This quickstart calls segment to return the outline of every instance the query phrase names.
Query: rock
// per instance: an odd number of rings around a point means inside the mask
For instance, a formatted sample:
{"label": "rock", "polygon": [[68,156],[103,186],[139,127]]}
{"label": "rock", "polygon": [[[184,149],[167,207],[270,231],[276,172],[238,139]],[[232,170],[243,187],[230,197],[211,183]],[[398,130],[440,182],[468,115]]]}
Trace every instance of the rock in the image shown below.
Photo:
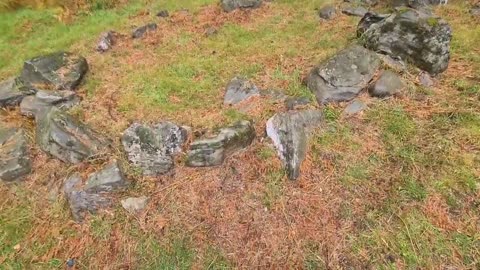
{"label": "rock", "polygon": [[132,124],[124,133],[122,139],[122,143],[129,160],[133,165],[142,169],[144,175],[153,176],[169,172],[174,167],[173,159],[173,155],[181,151],[181,147],[187,138],[187,130],[172,123],[168,122],[164,122],[151,126],[142,125],[138,123]]}
{"label": "rock", "polygon": [[382,61],[383,65],[389,68],[390,69],[397,71],[405,71],[407,70],[407,66],[403,61],[395,59],[394,60],[391,56],[382,54],[377,54]]}
{"label": "rock", "polygon": [[88,65],[85,58],[68,52],[58,52],[34,58],[25,62],[20,78],[22,82],[30,87],[42,86],[43,89],[52,88],[56,90],[73,90],[80,84],[88,69]]}
{"label": "rock", "polygon": [[116,39],[115,37],[115,33],[113,31],[109,31],[101,34],[96,50],[99,52],[103,53],[111,49],[115,43]]}
{"label": "rock", "polygon": [[395,73],[387,70],[383,72],[378,80],[373,84],[369,88],[369,92],[371,96],[381,98],[390,96],[394,95],[399,92],[403,87],[404,89],[404,84],[399,76]]}
{"label": "rock", "polygon": [[269,89],[265,90],[260,90],[260,94],[263,98],[264,97],[271,99],[274,102],[281,102],[287,99],[288,97],[287,95],[283,93],[283,91],[272,89]]}
{"label": "rock", "polygon": [[132,38],[136,39],[139,38],[143,37],[147,32],[151,32],[156,30],[157,28],[157,24],[155,23],[150,23],[148,24],[143,26],[136,29],[132,32]]}
{"label": "rock", "polygon": [[169,12],[166,10],[162,10],[160,11],[155,15],[158,17],[166,18],[169,17]]}
{"label": "rock", "polygon": [[374,6],[377,5],[379,1],[377,0],[344,0],[344,2],[355,3],[361,2],[359,3],[361,4],[370,6]]}
{"label": "rock", "polygon": [[414,8],[420,8],[433,5],[438,5],[445,4],[449,1],[447,0],[403,0],[404,3],[405,1],[405,5]]}
{"label": "rock", "polygon": [[19,180],[31,172],[32,166],[28,151],[28,147],[24,131],[20,129],[12,128],[8,128],[0,126],[0,180],[8,182]]}
{"label": "rock", "polygon": [[263,1],[261,0],[221,0],[220,2],[222,9],[226,12],[230,12],[236,9],[256,8],[260,7]]}
{"label": "rock", "polygon": [[28,88],[24,87],[20,80],[16,78],[10,78],[0,83],[0,107],[4,108],[5,107],[9,107],[18,106],[25,96],[35,93]]}
{"label": "rock", "polygon": [[310,104],[311,103],[309,98],[307,97],[290,97],[285,100],[285,105],[288,111],[289,110],[294,110],[300,107],[302,107]]}
{"label": "rock", "polygon": [[349,7],[342,10],[342,14],[343,13],[350,16],[362,17],[369,11],[364,7],[360,6],[358,7]]}
{"label": "rock", "polygon": [[255,131],[251,122],[247,121],[240,121],[231,126],[221,129],[219,133],[216,137],[196,141],[191,144],[186,165],[192,167],[205,167],[221,165],[226,157],[251,144],[255,137]]}
{"label": "rock", "polygon": [[359,113],[367,108],[367,105],[363,102],[359,100],[355,100],[347,106],[344,111],[345,114],[350,115],[351,115]]}
{"label": "rock", "polygon": [[103,191],[108,192],[128,187],[130,184],[128,180],[125,177],[123,170],[117,161],[114,161],[105,166],[102,170],[96,173],[91,175],[88,179],[85,186],[85,191],[90,192],[98,192]]}
{"label": "rock", "polygon": [[361,37],[370,26],[376,23],[378,23],[382,21],[386,18],[390,16],[390,14],[379,14],[372,12],[367,12],[362,18],[359,23],[357,27],[357,37]]}
{"label": "rock", "polygon": [[236,77],[231,80],[226,89],[226,93],[224,99],[224,105],[234,105],[246,100],[252,97],[260,95],[260,91],[254,84],[247,80],[243,78]]}
{"label": "rock", "polygon": [[434,75],[442,72],[446,70],[450,57],[450,43],[452,36],[452,32],[450,26],[443,20],[412,9],[408,9],[393,14],[378,22],[374,23],[366,27],[364,23],[361,28],[365,29],[358,32],[363,32],[361,38],[366,47],[375,51],[408,61],[420,68]]}
{"label": "rock", "polygon": [[280,113],[275,115],[267,121],[266,127],[267,135],[271,138],[280,158],[285,166],[289,179],[295,180],[299,177],[301,165],[306,156],[308,136],[312,129],[319,126],[323,119],[322,112],[317,110],[308,110],[304,111],[291,111],[284,113]]}
{"label": "rock", "polygon": [[134,198],[136,197],[131,197],[121,201],[122,207],[132,214],[135,214],[141,212],[146,206],[148,202],[149,198],[145,196],[140,196],[142,197]]}
{"label": "rock", "polygon": [[61,110],[67,110],[79,104],[80,98],[72,91],[65,90],[63,91],[50,91],[40,90],[33,96],[28,96],[23,99],[20,105],[21,114],[25,116],[34,118],[37,114],[41,113],[45,113],[53,107],[59,108]]}
{"label": "rock", "polygon": [[43,151],[65,162],[76,164],[88,158],[106,151],[108,143],[106,139],[103,138],[86,126],[75,119],[70,115],[56,108],[51,108],[50,110],[36,117],[37,128],[36,129],[36,142]]}
{"label": "rock", "polygon": [[329,20],[333,18],[334,17],[336,13],[336,9],[335,6],[331,5],[326,5],[320,9],[318,13],[320,18],[325,20]]}
{"label": "rock", "polygon": [[339,52],[336,56],[317,66],[311,71],[306,80],[307,87],[316,95],[317,100],[320,105],[331,102],[346,101],[353,99],[361,90],[365,88],[373,77],[380,65],[380,61],[376,54],[360,46],[354,45]]}
{"label": "rock", "polygon": [[434,86],[434,82],[432,78],[429,74],[425,72],[421,72],[418,77],[418,79],[421,85],[425,87],[429,88]]}
{"label": "rock", "polygon": [[470,14],[474,16],[475,17],[480,17],[480,3],[477,4],[473,7],[472,8],[470,11]]}

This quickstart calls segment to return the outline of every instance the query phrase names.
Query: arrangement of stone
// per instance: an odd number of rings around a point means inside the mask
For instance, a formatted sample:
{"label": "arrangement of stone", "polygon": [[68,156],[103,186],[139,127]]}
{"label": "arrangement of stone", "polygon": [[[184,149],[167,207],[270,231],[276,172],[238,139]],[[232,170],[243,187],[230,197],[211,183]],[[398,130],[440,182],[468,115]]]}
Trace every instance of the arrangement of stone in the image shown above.
{"label": "arrangement of stone", "polygon": [[220,0],[220,2],[222,9],[226,12],[230,12],[236,9],[259,8],[264,0]]}
{"label": "arrangement of stone", "polygon": [[0,179],[8,182],[20,179],[31,172],[31,161],[28,154],[28,147],[24,132],[23,130],[15,128],[9,128],[0,126]]}

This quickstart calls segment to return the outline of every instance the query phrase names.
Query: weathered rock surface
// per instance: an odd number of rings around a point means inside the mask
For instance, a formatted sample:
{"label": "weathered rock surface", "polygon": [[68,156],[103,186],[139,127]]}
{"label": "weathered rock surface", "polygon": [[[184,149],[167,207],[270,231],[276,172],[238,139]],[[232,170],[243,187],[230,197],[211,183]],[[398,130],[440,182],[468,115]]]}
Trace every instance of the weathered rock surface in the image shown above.
{"label": "weathered rock surface", "polygon": [[60,91],[50,91],[40,90],[33,96],[28,96],[23,99],[20,105],[20,110],[23,115],[34,118],[36,115],[47,112],[53,107],[55,107],[61,110],[67,110],[79,104],[80,98],[74,94],[75,92],[66,90]]}
{"label": "weathered rock surface", "polygon": [[[447,69],[450,56],[450,43],[452,36],[452,32],[450,26],[443,20],[416,10],[408,9],[393,14],[380,21],[373,20],[369,26],[365,17],[362,21],[358,31],[362,38],[366,47],[375,51],[408,61],[420,68],[434,75],[442,72]],[[372,16],[368,14],[365,16]]]}
{"label": "weathered rock surface", "polygon": [[221,0],[220,2],[221,6],[225,12],[230,12],[236,9],[243,8],[241,9],[252,8],[256,8],[260,7],[263,1],[264,0]]}
{"label": "weathered rock surface", "polygon": [[36,86],[42,86],[43,89],[52,88],[56,90],[74,90],[81,82],[88,69],[88,65],[86,59],[80,56],[67,52],[58,52],[34,58],[25,62],[20,78],[24,84],[36,89]]}
{"label": "weathered rock surface", "polygon": [[20,129],[4,127],[0,126],[0,180],[6,181],[8,182],[22,179],[25,176],[31,172],[31,161],[28,152],[28,147],[24,132]]}
{"label": "weathered rock surface", "polygon": [[368,11],[369,10],[362,6],[357,6],[359,7],[348,7],[342,10],[342,14],[343,13],[350,16],[363,17]]}
{"label": "weathered rock surface", "polygon": [[240,121],[231,126],[221,129],[219,133],[216,137],[194,141],[191,145],[186,164],[191,167],[205,167],[221,165],[225,158],[239,150],[246,147],[252,143],[255,137],[255,131],[251,121]]}
{"label": "weathered rock surface", "polygon": [[251,82],[243,78],[236,77],[231,80],[227,86],[225,95],[224,100],[224,105],[234,105],[246,100],[252,97],[256,96],[260,96],[260,90]]}
{"label": "weathered rock surface", "polygon": [[421,8],[429,6],[437,5],[446,4],[448,0],[395,0],[393,4],[398,7],[399,6],[407,6],[413,8]]}
{"label": "weathered rock surface", "polygon": [[151,32],[156,30],[157,28],[157,24],[155,23],[150,23],[148,24],[143,26],[135,29],[132,33],[132,38],[136,39],[139,38],[143,37],[147,32]]}
{"label": "weathered rock surface", "polygon": [[125,178],[124,173],[121,167],[117,161],[115,161],[108,164],[100,171],[96,173],[91,175],[88,179],[85,186],[85,190],[89,192],[98,192],[103,191],[108,192],[128,187],[130,185],[129,181]]}
{"label": "weathered rock surface", "polygon": [[111,49],[114,45],[116,41],[115,32],[111,31],[109,31],[101,34],[100,37],[96,50],[99,52],[103,53],[106,52]]}
{"label": "weathered rock surface", "polygon": [[37,128],[36,131],[36,141],[40,148],[47,153],[65,162],[76,164],[88,158],[106,151],[108,144],[107,140],[102,137],[85,125],[78,121],[70,115],[56,108],[52,108],[47,112],[36,117]]}
{"label": "weathered rock surface", "polygon": [[334,57],[319,65],[312,70],[307,78],[306,82],[308,87],[315,94],[319,104],[323,104],[331,102],[346,101],[353,99],[360,91],[366,87],[380,65],[380,60],[376,54],[360,46],[354,45],[341,51]]}
{"label": "weathered rock surface", "polygon": [[346,115],[353,115],[361,112],[366,109],[367,109],[367,106],[363,101],[359,100],[355,100],[347,106],[344,111]]}
{"label": "weathered rock surface", "polygon": [[325,20],[329,20],[333,19],[336,13],[336,9],[335,6],[331,5],[327,5],[321,8],[320,7],[318,14],[320,18]]}
{"label": "weathered rock surface", "polygon": [[380,76],[378,80],[369,87],[369,92],[371,96],[376,97],[382,98],[394,95],[399,92],[403,87],[404,89],[404,84],[399,76],[395,73],[387,70],[383,72]]}
{"label": "weathered rock surface", "polygon": [[149,198],[145,196],[140,196],[142,197],[131,197],[121,201],[121,204],[124,209],[133,214],[135,214],[141,212],[146,206],[148,202]]}
{"label": "weathered rock surface", "polygon": [[163,122],[152,126],[143,125],[138,123],[132,124],[124,133],[122,139],[122,143],[129,160],[133,165],[142,169],[144,175],[153,176],[166,173],[172,169],[174,165],[173,159],[173,155],[181,151],[181,147],[188,137],[187,130],[183,127],[178,126],[170,122]]}
{"label": "weathered rock surface", "polygon": [[0,107],[8,107],[17,106],[22,100],[26,96],[35,93],[27,87],[24,87],[20,80],[16,78],[10,78],[0,83]]}
{"label": "weathered rock surface", "polygon": [[289,179],[296,180],[300,175],[300,168],[302,163],[306,156],[308,136],[312,129],[319,126],[323,119],[323,115],[321,111],[315,110],[308,110],[304,111],[292,111],[277,114],[268,120],[266,127],[267,135],[271,138],[280,158],[285,166]]}

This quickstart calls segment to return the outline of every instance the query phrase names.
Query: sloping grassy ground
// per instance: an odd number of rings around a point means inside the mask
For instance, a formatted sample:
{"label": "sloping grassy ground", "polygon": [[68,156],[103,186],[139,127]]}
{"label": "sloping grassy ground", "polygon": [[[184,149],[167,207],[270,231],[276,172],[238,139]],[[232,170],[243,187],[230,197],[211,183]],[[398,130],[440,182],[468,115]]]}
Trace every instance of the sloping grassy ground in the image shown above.
{"label": "sloping grassy ground", "polygon": [[[333,22],[319,22],[314,9],[329,1],[281,0],[266,4],[257,10],[223,14],[214,0],[133,2],[110,10],[98,10],[78,17],[70,24],[59,23],[52,10],[35,11],[25,10],[0,15],[0,79],[17,74],[25,58],[61,49],[71,50],[87,57],[91,70],[79,92],[85,100],[73,113],[113,139],[118,148],[120,133],[134,120],[150,121],[171,120],[200,130],[219,127],[239,119],[250,119],[256,122],[258,138],[252,147],[230,159],[220,168],[192,169],[183,167],[183,157],[178,158],[175,174],[154,179],[141,177],[132,169],[128,175],[137,185],[121,197],[146,195],[152,197],[148,209],[140,216],[130,216],[120,207],[94,217],[81,226],[72,222],[65,202],[58,190],[64,178],[73,171],[90,172],[104,161],[100,160],[69,167],[47,157],[32,144],[32,154],[35,158],[35,172],[25,183],[0,187],[0,269],[64,269],[66,260],[74,258],[78,269],[228,269],[232,268],[377,269],[478,269],[480,265],[480,195],[479,191],[480,163],[480,24],[468,15],[468,3],[458,1],[434,11],[449,21],[453,28],[452,57],[449,69],[439,77],[433,90],[418,86],[413,68],[403,75],[409,86],[401,97],[385,100],[371,99],[365,94],[359,97],[370,105],[362,115],[348,118],[341,114],[345,104],[323,108],[328,122],[312,139],[312,145],[299,182],[288,182],[268,141],[263,139],[265,121],[282,107],[267,100],[256,100],[248,110],[222,107],[223,88],[234,74],[243,74],[263,88],[280,89],[291,95],[313,97],[301,83],[302,76],[314,65],[355,40],[355,30],[358,19],[339,15]],[[125,34],[111,52],[101,55],[93,51],[99,32],[111,29]],[[130,29],[155,20],[159,25],[158,31],[141,40],[129,39]],[[33,139],[33,123],[21,118],[17,110],[1,112],[2,121],[26,128]],[[170,19],[157,19],[154,14],[161,9],[169,9]],[[211,25],[218,29],[218,35],[206,37],[205,32]],[[114,156],[125,161],[119,149]]]}

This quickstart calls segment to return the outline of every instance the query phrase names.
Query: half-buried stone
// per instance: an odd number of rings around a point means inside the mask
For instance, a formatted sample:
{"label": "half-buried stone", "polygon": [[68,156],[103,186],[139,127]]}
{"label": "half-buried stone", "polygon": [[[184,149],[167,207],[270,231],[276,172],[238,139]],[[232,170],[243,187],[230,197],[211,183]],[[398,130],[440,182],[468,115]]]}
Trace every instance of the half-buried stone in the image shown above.
{"label": "half-buried stone", "polygon": [[108,148],[109,142],[104,138],[95,132],[87,126],[83,124],[73,117],[57,108],[51,108],[50,110],[36,117],[36,142],[43,151],[65,162],[75,164],[81,162],[90,157],[106,152]]}
{"label": "half-buried stone", "polygon": [[360,23],[357,32],[366,47],[380,53],[387,54],[394,58],[405,60],[434,75],[441,73],[447,69],[450,57],[450,43],[452,36],[452,31],[448,23],[440,18],[426,14],[420,11],[411,9],[405,9],[397,12],[380,20],[367,18],[376,15],[367,14]]}
{"label": "half-buried stone", "polygon": [[221,0],[220,2],[222,9],[226,12],[230,12],[236,9],[259,8],[264,0]]}
{"label": "half-buried stone", "polygon": [[122,139],[122,143],[125,151],[131,164],[141,169],[146,176],[154,176],[164,174],[173,169],[174,165],[173,155],[181,151],[182,146],[187,139],[188,135],[187,129],[176,125],[170,122],[163,122],[151,126],[143,125],[139,123],[132,124],[124,133]]}
{"label": "half-buried stone", "polygon": [[255,84],[243,78],[239,77],[234,77],[229,83],[226,88],[226,93],[224,97],[224,105],[235,105],[252,97],[259,96],[261,95],[260,91]]}
{"label": "half-buried stone", "polygon": [[379,67],[381,61],[375,53],[357,45],[353,45],[341,51],[332,58],[314,68],[307,77],[306,83],[308,87],[316,96],[317,101],[320,105],[332,102],[348,101],[357,96],[360,91],[366,87]]}
{"label": "half-buried stone", "polygon": [[277,150],[278,154],[284,165],[290,180],[296,180],[300,175],[300,168],[302,163],[306,156],[308,137],[310,132],[321,124],[323,119],[323,115],[321,111],[315,110],[306,110],[304,111],[291,111],[284,113],[280,113],[275,115],[267,121],[266,127],[267,135],[272,139],[273,143]]}
{"label": "half-buried stone", "polygon": [[191,167],[204,167],[217,166],[222,164],[226,157],[250,145],[253,141],[255,137],[255,131],[251,121],[239,121],[231,126],[221,129],[219,133],[216,137],[194,141],[191,145],[186,164]]}
{"label": "half-buried stone", "polygon": [[34,93],[29,87],[25,87],[21,81],[17,78],[10,78],[0,83],[0,107],[4,108],[5,107],[10,107],[17,106],[22,101],[25,96],[30,95]]}
{"label": "half-buried stone", "polygon": [[52,91],[38,90],[34,96],[28,96],[23,99],[20,105],[20,110],[22,115],[33,118],[37,115],[49,111],[53,107],[59,108],[61,110],[67,110],[79,104],[80,98],[72,91],[65,90],[63,91]]}
{"label": "half-buried stone", "polygon": [[88,70],[88,65],[85,58],[68,52],[58,52],[34,58],[25,62],[22,72],[19,79],[26,85],[34,89],[38,89],[73,90],[79,85]]}
{"label": "half-buried stone", "polygon": [[369,87],[369,92],[371,96],[381,98],[392,96],[396,94],[405,87],[404,83],[403,83],[401,78],[395,73],[386,69],[380,76],[378,80]]}
{"label": "half-buried stone", "polygon": [[0,126],[0,180],[8,182],[22,179],[25,176],[31,172],[31,161],[28,152],[28,147],[25,135],[23,130],[15,128],[9,128]]}

